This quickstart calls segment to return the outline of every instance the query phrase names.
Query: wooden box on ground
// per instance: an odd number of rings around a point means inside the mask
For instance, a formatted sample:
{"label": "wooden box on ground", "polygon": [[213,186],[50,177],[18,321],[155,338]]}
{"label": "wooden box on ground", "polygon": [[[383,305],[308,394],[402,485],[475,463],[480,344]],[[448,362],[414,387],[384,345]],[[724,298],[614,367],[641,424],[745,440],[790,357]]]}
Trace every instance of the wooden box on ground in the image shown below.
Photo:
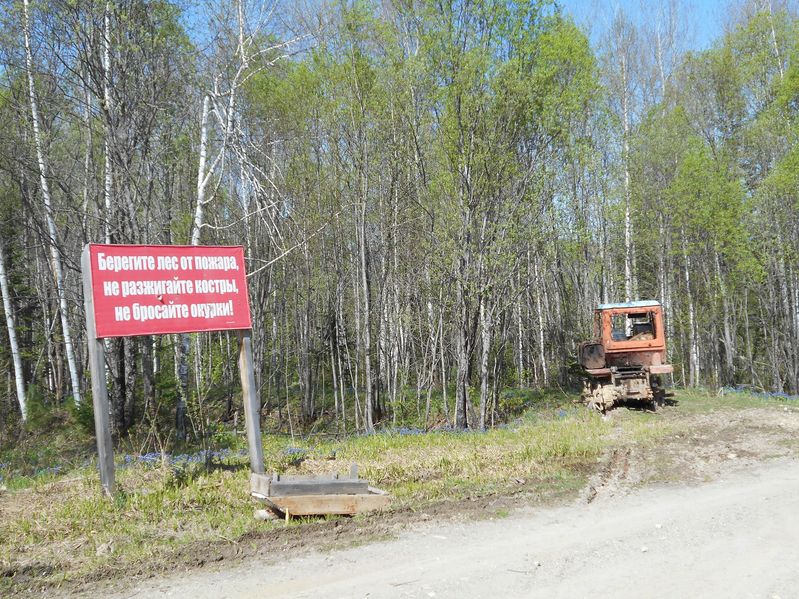
{"label": "wooden box on ground", "polygon": [[287,519],[291,516],[316,515],[351,515],[386,508],[390,503],[390,496],[383,491],[370,487],[367,481],[358,478],[357,469],[354,465],[348,477],[342,478],[338,474],[315,476],[296,476],[251,474],[251,492],[253,496],[264,501],[271,509],[284,513]]}

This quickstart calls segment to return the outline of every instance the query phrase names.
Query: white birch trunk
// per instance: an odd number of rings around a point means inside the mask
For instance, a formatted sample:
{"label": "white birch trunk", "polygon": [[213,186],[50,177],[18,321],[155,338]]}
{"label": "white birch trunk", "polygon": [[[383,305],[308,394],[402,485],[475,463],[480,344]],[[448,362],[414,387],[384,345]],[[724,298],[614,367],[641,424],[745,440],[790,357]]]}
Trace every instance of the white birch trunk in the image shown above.
{"label": "white birch trunk", "polygon": [[112,102],[110,90],[111,69],[110,52],[110,2],[106,1],[104,15],[103,42],[103,98],[106,114],[105,125],[104,156],[104,193],[105,215],[105,243],[110,245],[113,215],[112,203],[113,175],[111,156],[112,111]]}
{"label": "white birch trunk", "polygon": [[[361,300],[362,297],[359,291],[360,269],[359,265],[360,261],[352,252],[350,258],[350,262],[352,277],[351,281],[352,285],[352,295],[354,303],[355,337],[356,342],[355,347],[355,353],[356,359],[353,361],[347,344],[348,351],[347,355],[350,378],[352,382],[354,390],[354,417],[356,430],[361,430],[363,422],[360,397],[358,389],[360,382],[360,363],[359,358],[362,351],[362,332],[361,315],[362,311]],[[357,222],[357,210],[355,217]],[[343,305],[341,313],[343,314]]]}
{"label": "white birch trunk", "polygon": [[200,136],[199,159],[198,173],[196,191],[197,197],[190,244],[193,246],[199,245],[201,231],[204,220],[204,208],[206,201],[206,190],[208,181],[206,173],[207,151],[208,125],[210,106],[210,99],[208,95],[205,95],[202,106]]}
{"label": "white birch trunk", "polygon": [[[93,140],[91,125],[91,94],[88,85],[84,85],[84,97],[85,107],[83,124],[87,135],[85,148],[84,161],[84,175],[82,204],[83,210],[82,227],[85,236],[87,227],[89,211],[89,202],[91,174],[91,164]],[[88,74],[84,72],[84,77],[88,78]]]}
{"label": "white birch trunk", "polygon": [[[199,245],[201,231],[204,221],[204,207],[206,203],[206,189],[211,173],[206,173],[208,126],[208,122],[210,107],[210,96],[205,95],[203,101],[201,119],[199,157],[196,191],[197,197],[190,238],[190,245],[195,246]],[[177,436],[180,440],[185,439],[185,416],[188,399],[188,357],[190,349],[190,337],[188,333],[183,333],[175,336],[175,375],[178,382],[178,398],[176,408],[175,421]]]}
{"label": "white birch trunk", "polygon": [[774,50],[781,81],[784,79],[784,72],[781,55],[776,35],[776,31],[774,25],[774,20],[771,0],[768,0],[767,5],[769,16],[771,35]]}
{"label": "white birch trunk", "polygon": [[667,363],[671,363],[674,339],[673,315],[674,311],[672,303],[671,294],[672,283],[670,279],[673,269],[671,240],[664,223],[661,220],[661,237],[664,241],[661,259],[662,263],[661,300],[663,305],[664,315],[664,324],[666,336]]}
{"label": "white birch trunk", "polygon": [[688,255],[684,232],[683,230],[683,235],[682,248],[684,260],[684,274],[689,313],[689,386],[696,386],[698,382],[699,366],[699,352],[697,334],[696,315],[691,286],[690,274],[691,266],[690,256]]}
{"label": "white birch trunk", "polygon": [[23,0],[24,37],[29,98],[31,109],[32,125],[45,214],[49,237],[48,241],[59,303],[60,317],[65,349],[71,381],[72,393],[75,405],[79,406],[81,402],[80,385],[68,317],[68,307],[65,294],[63,269],[58,244],[58,239],[47,176],[47,168],[42,144],[40,121],[36,96],[33,72],[33,64],[30,35],[29,0]]}
{"label": "white birch trunk", "polygon": [[714,263],[720,291],[721,295],[723,310],[723,339],[725,358],[725,374],[727,379],[722,382],[727,385],[733,381],[735,370],[735,356],[737,351],[731,318],[732,309],[730,304],[731,300],[728,294],[721,268],[718,252],[714,250]]}
{"label": "white birch trunk", "polygon": [[16,333],[16,327],[9,286],[8,282],[4,254],[0,248],[0,291],[2,294],[3,307],[6,318],[6,323],[14,370],[14,375],[16,386],[16,391],[21,414],[23,422],[27,420],[27,408],[24,379],[21,358]]}
{"label": "white birch trunk", "polygon": [[[366,252],[366,200],[364,192],[363,203],[360,209],[358,238],[359,242],[359,254],[363,307],[363,335],[366,396],[365,415],[365,427],[367,432],[374,432],[374,402],[371,355],[371,325],[370,304]],[[365,193],[365,182],[363,188]]]}
{"label": "white birch trunk", "polygon": [[440,340],[439,346],[441,371],[442,399],[445,419],[448,423],[453,424],[450,418],[450,414],[447,395],[447,383],[446,362],[443,319],[444,321],[443,308],[443,288],[440,289],[439,296],[439,306],[442,306],[439,311],[438,332],[438,336]]}
{"label": "white birch trunk", "polygon": [[485,294],[482,294],[480,299],[479,308],[479,318],[481,337],[480,377],[481,385],[480,408],[480,429],[485,431],[486,425],[486,419],[489,402],[488,396],[489,392],[488,381],[489,376],[488,371],[491,337],[491,316],[486,307]]}
{"label": "white birch trunk", "polygon": [[622,55],[621,59],[622,81],[622,108],[623,130],[623,154],[625,209],[624,225],[625,239],[625,301],[633,300],[634,287],[632,230],[631,209],[631,196],[629,162],[629,145],[630,125],[628,79],[628,68],[626,56]]}
{"label": "white birch trunk", "polygon": [[542,301],[541,297],[543,285],[543,281],[540,275],[538,265],[539,259],[537,256],[534,261],[534,271],[536,308],[538,315],[537,322],[538,326],[539,356],[541,377],[543,387],[548,387],[548,371],[545,354],[545,339]]}
{"label": "white birch trunk", "polygon": [[[522,305],[522,296],[521,269],[519,269],[517,276],[517,283],[518,289],[515,290],[516,300],[514,310],[516,318],[517,338],[517,361],[519,388],[526,388],[528,385],[525,370],[524,347],[524,337],[525,333],[524,329]],[[529,268],[529,249],[527,253],[528,265]],[[526,291],[523,295],[527,296]]]}

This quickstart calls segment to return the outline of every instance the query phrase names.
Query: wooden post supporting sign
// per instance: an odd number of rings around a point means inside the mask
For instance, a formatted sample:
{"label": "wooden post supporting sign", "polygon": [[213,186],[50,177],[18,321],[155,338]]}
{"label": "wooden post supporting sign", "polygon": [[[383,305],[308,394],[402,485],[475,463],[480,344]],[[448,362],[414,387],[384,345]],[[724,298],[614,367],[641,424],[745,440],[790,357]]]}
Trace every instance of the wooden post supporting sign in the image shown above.
{"label": "wooden post supporting sign", "polygon": [[93,299],[92,284],[92,276],[90,260],[89,246],[87,244],[82,253],[81,260],[88,345],[89,364],[92,383],[92,396],[98,457],[98,464],[102,486],[105,493],[111,497],[115,491],[115,472],[113,450],[110,423],[110,406],[108,398],[106,379],[104,341],[97,337]]}
{"label": "wooden post supporting sign", "polygon": [[251,330],[240,330],[238,334],[240,343],[239,366],[245,415],[245,421],[250,460],[251,472],[258,474],[264,474],[263,446],[260,433],[260,404],[255,383],[252,350],[251,335]]}

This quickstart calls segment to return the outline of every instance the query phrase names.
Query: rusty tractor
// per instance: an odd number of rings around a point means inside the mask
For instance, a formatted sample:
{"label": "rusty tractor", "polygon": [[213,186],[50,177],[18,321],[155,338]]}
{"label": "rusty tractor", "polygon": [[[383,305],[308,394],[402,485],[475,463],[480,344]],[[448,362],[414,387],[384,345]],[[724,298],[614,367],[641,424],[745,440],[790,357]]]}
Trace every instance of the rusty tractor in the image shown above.
{"label": "rusty tractor", "polygon": [[587,405],[604,413],[616,404],[637,405],[655,410],[665,402],[667,396],[663,376],[673,372],[673,367],[666,363],[666,344],[662,308],[658,301],[635,301],[624,303],[598,305],[594,318],[594,340],[583,342],[578,347],[578,361],[582,367],[584,378],[582,398]]}

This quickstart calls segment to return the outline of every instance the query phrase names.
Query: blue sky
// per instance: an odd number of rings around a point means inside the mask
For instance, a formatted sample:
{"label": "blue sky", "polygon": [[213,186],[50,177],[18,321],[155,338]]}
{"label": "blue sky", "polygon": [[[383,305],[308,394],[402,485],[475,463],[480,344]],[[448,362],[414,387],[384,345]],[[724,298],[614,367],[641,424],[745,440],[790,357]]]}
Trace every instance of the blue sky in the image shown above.
{"label": "blue sky", "polygon": [[[595,44],[610,22],[616,8],[625,11],[633,22],[640,24],[648,21],[653,18],[653,12],[662,4],[657,0],[556,0],[565,12],[572,15],[578,24],[586,28]],[[737,6],[738,2],[722,0],[682,0],[680,20],[685,24],[685,32],[681,39],[683,50],[701,50],[710,47],[714,41],[723,34],[725,25],[729,18],[730,6]]]}

